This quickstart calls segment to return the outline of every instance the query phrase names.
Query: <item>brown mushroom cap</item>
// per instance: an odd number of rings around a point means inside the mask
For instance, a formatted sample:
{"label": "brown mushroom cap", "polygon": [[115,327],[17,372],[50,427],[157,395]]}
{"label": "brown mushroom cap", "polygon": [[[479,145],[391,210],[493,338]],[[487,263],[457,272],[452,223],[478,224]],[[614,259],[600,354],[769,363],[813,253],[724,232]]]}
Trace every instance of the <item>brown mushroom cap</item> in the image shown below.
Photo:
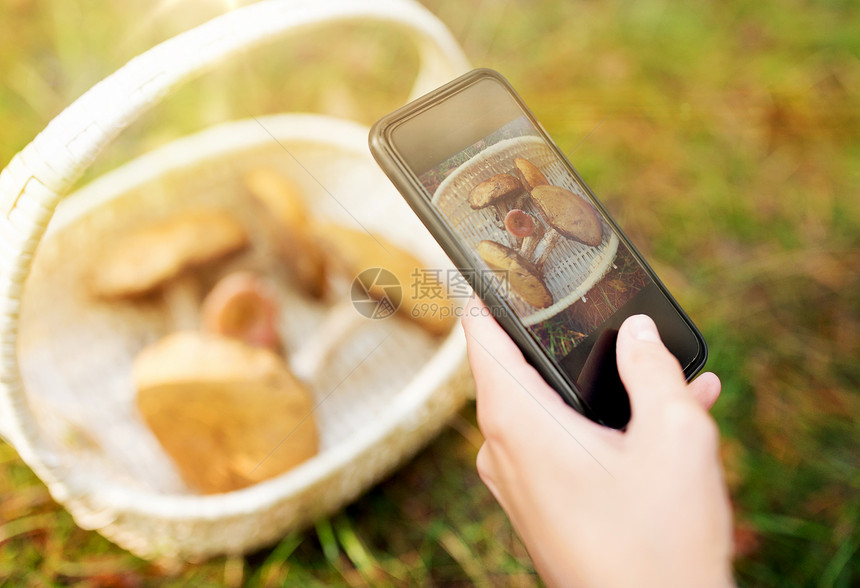
{"label": "brown mushroom cap", "polygon": [[480,209],[514,196],[520,193],[523,188],[521,182],[516,178],[508,174],[497,174],[475,186],[470,193],[468,199],[471,208],[476,209]]}
{"label": "brown mushroom cap", "polygon": [[276,476],[317,454],[318,438],[312,414],[313,404],[309,393],[289,371],[282,360],[269,350],[249,346],[239,341],[216,335],[181,331],[171,335],[143,350],[133,362],[133,378],[138,392],[137,404],[143,419],[175,462],[183,477],[191,486],[205,493],[227,492]]}
{"label": "brown mushroom cap", "polygon": [[238,339],[249,344],[268,348],[277,351],[282,347],[276,325],[278,314],[278,305],[274,294],[262,278],[251,272],[235,272],[224,277],[216,284],[203,301],[201,308],[202,325],[206,331]]}
{"label": "brown mushroom cap", "polygon": [[536,187],[542,185],[549,185],[548,180],[538,167],[526,159],[520,158],[515,158],[514,162],[525,189],[530,192]]}
{"label": "brown mushroom cap", "polygon": [[299,190],[280,173],[270,168],[258,168],[246,173],[244,180],[249,192],[266,210],[267,216],[275,225],[274,230],[278,243],[278,249],[285,266],[299,286],[309,295],[316,298],[324,296],[327,283],[326,278],[325,255],[311,234],[311,215]]}
{"label": "brown mushroom cap", "polygon": [[[448,333],[455,322],[454,301],[447,297],[442,283],[437,279],[438,272],[428,271],[418,258],[375,233],[371,234],[364,230],[355,230],[333,223],[320,223],[315,225],[315,235],[329,255],[331,266],[339,266],[351,281],[365,270],[372,268],[383,268],[393,273],[401,285],[402,299],[398,312],[416,322],[431,334],[438,335]],[[387,295],[387,290],[378,286],[368,288],[369,295],[379,300]],[[440,312],[426,313],[421,311],[420,305],[431,302]]]}
{"label": "brown mushroom cap", "polygon": [[532,197],[542,211],[547,222],[563,236],[574,239],[590,246],[598,246],[602,240],[602,225],[596,213],[591,205],[574,193],[560,187],[548,185],[535,187],[532,191]]}
{"label": "brown mushroom cap", "polygon": [[496,242],[488,240],[479,242],[477,250],[480,256],[491,269],[504,272],[513,290],[527,303],[537,308],[547,308],[553,303],[553,298],[542,278],[541,272],[530,262],[521,256],[517,251]]}
{"label": "brown mushroom cap", "polygon": [[535,231],[535,223],[531,216],[520,209],[512,209],[506,215],[504,221],[505,227],[510,234],[519,239],[533,235]]}
{"label": "brown mushroom cap", "polygon": [[126,235],[111,246],[97,263],[92,278],[92,289],[95,294],[108,298],[137,296],[149,293],[186,270],[223,257],[245,246],[248,242],[248,237],[242,226],[227,213],[213,210],[181,215],[143,227]]}

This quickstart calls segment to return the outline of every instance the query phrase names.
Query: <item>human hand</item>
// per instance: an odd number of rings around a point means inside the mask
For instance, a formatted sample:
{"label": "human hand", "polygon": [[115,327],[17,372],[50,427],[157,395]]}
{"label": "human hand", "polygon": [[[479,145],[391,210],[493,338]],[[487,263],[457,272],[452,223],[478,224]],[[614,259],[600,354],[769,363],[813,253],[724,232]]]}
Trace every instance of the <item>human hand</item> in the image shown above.
{"label": "human hand", "polygon": [[473,299],[463,318],[476,390],[478,424],[486,439],[477,457],[478,473],[508,515],[544,580],[551,586],[612,587],[692,587],[731,586],[732,533],[731,511],[718,454],[718,429],[707,411],[720,394],[720,381],[709,372],[687,385],[679,363],[662,344],[652,319],[641,315],[629,318],[620,328],[617,345],[618,370],[630,398],[633,415],[625,433],[596,424],[570,408],[525,360],[518,348],[477,300]]}

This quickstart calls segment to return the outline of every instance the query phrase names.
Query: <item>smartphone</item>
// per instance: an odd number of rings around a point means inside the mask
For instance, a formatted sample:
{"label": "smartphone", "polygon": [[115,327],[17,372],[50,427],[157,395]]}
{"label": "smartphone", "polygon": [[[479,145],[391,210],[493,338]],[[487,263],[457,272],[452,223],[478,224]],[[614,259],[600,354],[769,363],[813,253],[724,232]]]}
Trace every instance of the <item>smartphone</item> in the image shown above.
{"label": "smartphone", "polygon": [[382,118],[371,129],[369,141],[374,158],[528,360],[569,405],[600,424],[624,429],[631,415],[629,399],[617,373],[615,343],[619,326],[629,315],[648,314],[656,323],[662,339],[681,364],[689,380],[704,366],[708,350],[701,334],[504,77],[491,69],[476,69]]}

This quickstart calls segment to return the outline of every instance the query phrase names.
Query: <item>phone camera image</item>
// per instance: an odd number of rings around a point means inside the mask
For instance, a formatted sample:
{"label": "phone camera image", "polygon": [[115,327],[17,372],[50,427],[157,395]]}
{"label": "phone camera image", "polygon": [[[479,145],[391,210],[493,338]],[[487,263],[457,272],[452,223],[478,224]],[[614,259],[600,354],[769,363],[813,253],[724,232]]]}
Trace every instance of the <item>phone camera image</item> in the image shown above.
{"label": "phone camera image", "polygon": [[[432,202],[454,230],[496,276],[498,291],[506,293],[508,302],[549,356],[562,365],[578,364],[581,398],[592,407],[617,407],[606,421],[621,427],[630,415],[624,388],[609,390],[605,385],[614,366],[595,359],[595,352],[614,361],[613,349],[593,342],[583,354],[576,349],[650,282],[650,277],[603,219],[564,164],[524,115],[418,176]],[[597,395],[597,386],[581,386],[596,380],[604,384]]]}

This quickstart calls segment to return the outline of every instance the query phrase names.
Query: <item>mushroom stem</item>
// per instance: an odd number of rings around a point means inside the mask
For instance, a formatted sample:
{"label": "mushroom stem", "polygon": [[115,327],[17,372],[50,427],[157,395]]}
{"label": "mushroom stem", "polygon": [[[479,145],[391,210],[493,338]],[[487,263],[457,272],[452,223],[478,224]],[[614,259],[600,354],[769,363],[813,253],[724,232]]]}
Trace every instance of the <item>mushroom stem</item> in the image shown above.
{"label": "mushroom stem", "polygon": [[298,352],[292,355],[289,362],[291,370],[302,382],[307,383],[315,379],[332,354],[347,336],[369,320],[357,311],[350,300],[346,300],[339,303],[332,308],[314,334]]}
{"label": "mushroom stem", "polygon": [[201,295],[199,284],[193,275],[181,275],[164,286],[162,294],[171,324],[172,330],[192,330],[198,328],[199,318],[199,311]]}
{"label": "mushroom stem", "polygon": [[496,211],[500,222],[504,225],[505,217],[508,211],[507,202],[497,201],[492,204]]}
{"label": "mushroom stem", "polygon": [[534,232],[523,239],[519,251],[520,253],[525,259],[530,260],[534,252],[544,235],[544,230],[542,225],[536,222]]}
{"label": "mushroom stem", "polygon": [[522,209],[530,197],[530,193],[525,189],[514,198],[512,208],[517,208]]}
{"label": "mushroom stem", "polygon": [[542,241],[544,244],[544,248],[540,256],[536,261],[535,264],[537,268],[542,270],[543,266],[546,262],[551,252],[560,238],[562,236],[554,229],[550,227],[550,230]]}

